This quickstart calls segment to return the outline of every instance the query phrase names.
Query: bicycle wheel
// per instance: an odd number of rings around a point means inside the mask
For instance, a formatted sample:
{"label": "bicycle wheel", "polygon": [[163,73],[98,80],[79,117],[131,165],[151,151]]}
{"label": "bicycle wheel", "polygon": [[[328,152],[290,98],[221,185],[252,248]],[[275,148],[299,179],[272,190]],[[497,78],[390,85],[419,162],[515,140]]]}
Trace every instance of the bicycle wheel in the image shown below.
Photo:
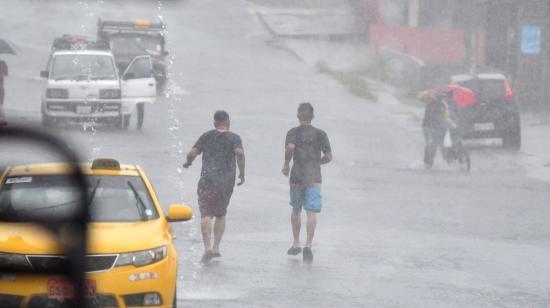
{"label": "bicycle wheel", "polygon": [[471,168],[471,159],[469,154],[463,147],[459,152],[458,159],[460,170],[465,172],[469,172]]}

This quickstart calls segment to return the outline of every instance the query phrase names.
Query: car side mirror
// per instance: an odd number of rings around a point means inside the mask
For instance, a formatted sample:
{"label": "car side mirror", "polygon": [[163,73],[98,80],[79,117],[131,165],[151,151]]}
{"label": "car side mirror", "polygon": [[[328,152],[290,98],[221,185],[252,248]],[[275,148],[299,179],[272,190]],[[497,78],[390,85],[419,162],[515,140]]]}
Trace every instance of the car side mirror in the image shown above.
{"label": "car side mirror", "polygon": [[45,70],[41,71],[40,72],[40,77],[43,78],[49,78],[49,71]]}
{"label": "car side mirror", "polygon": [[122,79],[124,80],[135,79],[135,73],[131,72],[127,72],[126,75],[125,73]]}
{"label": "car side mirror", "polygon": [[183,204],[174,204],[169,207],[168,211],[168,215],[166,217],[168,222],[172,222],[187,221],[191,219],[193,214],[192,209],[190,206]]}

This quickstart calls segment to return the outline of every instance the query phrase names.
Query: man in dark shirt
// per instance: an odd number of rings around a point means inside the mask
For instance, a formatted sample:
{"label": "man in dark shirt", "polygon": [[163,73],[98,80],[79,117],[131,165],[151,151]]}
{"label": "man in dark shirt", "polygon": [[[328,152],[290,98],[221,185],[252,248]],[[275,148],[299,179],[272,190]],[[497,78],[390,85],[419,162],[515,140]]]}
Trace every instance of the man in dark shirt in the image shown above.
{"label": "man in dark shirt", "polygon": [[[313,259],[313,254],[311,248],[317,221],[316,214],[321,211],[321,185],[322,181],[321,170],[321,165],[328,163],[332,160],[332,155],[330,143],[327,134],[323,131],[312,126],[311,122],[314,117],[314,109],[310,103],[301,103],[298,109],[298,118],[301,126],[293,128],[287,133],[285,145],[285,160],[282,172],[285,176],[290,176],[290,204],[292,208],[291,221],[294,240],[292,247],[286,252],[290,255],[298,255],[302,250],[300,246],[301,213],[303,207],[306,211],[307,221],[307,239],[303,251],[303,260],[310,263]],[[293,160],[292,170],[290,170],[290,160]]]}
{"label": "man in dark shirt", "polygon": [[4,61],[0,60],[0,126],[6,124],[6,122],[4,112],[4,105],[3,107],[5,94],[4,91],[4,80],[5,76],[8,76],[8,67],[6,63]]}
{"label": "man in dark shirt", "polygon": [[[187,161],[182,167],[189,168],[196,157],[202,153],[202,169],[197,191],[201,220],[201,229],[205,251],[201,261],[207,264],[212,258],[221,257],[219,247],[225,227],[225,217],[235,183],[236,165],[238,165],[240,181],[238,185],[242,185],[244,181],[245,158],[241,138],[236,134],[229,131],[230,125],[229,115],[224,111],[217,111],[214,115],[214,123],[215,129],[204,133],[195,144],[187,156]],[[214,231],[214,243],[211,244],[212,220],[215,216]]]}

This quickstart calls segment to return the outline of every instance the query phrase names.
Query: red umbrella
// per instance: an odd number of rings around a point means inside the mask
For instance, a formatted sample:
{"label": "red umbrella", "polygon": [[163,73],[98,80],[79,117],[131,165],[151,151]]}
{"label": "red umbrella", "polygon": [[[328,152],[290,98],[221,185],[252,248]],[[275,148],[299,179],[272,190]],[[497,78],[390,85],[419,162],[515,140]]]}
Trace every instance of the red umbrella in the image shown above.
{"label": "red umbrella", "polygon": [[451,84],[443,86],[439,90],[446,91],[452,91],[453,95],[452,97],[459,107],[463,108],[471,106],[477,103],[477,96],[474,91],[468,88],[455,84]]}

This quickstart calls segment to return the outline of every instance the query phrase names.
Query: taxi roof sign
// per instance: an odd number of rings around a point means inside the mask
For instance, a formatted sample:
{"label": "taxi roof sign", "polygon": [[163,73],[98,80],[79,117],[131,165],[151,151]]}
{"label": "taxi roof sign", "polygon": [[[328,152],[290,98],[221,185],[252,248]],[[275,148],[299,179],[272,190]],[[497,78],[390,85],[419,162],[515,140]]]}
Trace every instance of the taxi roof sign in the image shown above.
{"label": "taxi roof sign", "polygon": [[134,22],[134,24],[135,28],[144,29],[146,29],[150,27],[151,26],[151,22],[152,21],[143,19],[139,19]]}
{"label": "taxi roof sign", "polygon": [[104,158],[100,159],[95,159],[92,163],[91,169],[100,170],[121,170],[120,164],[117,160],[113,159],[107,159]]}

